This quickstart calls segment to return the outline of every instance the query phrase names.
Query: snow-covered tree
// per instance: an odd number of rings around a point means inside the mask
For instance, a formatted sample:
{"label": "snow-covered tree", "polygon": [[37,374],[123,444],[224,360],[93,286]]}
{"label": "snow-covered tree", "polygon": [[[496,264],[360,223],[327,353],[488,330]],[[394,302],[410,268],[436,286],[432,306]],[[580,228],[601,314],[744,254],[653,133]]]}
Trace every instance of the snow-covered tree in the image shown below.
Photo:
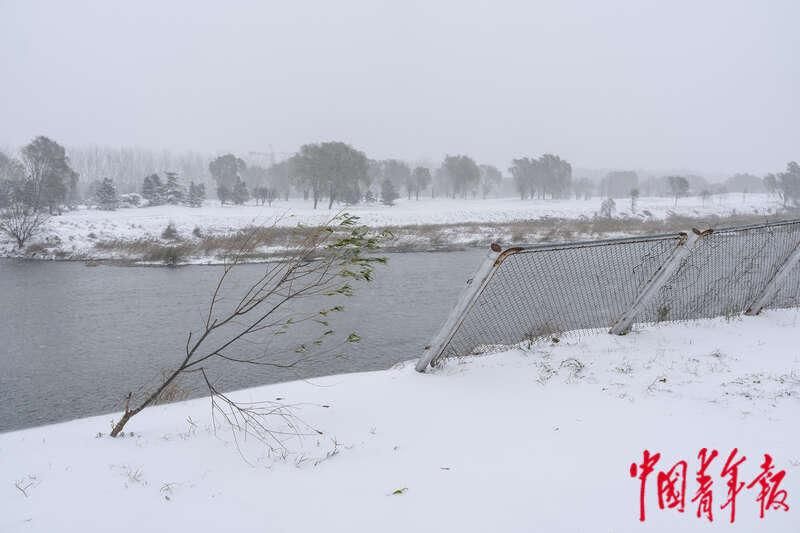
{"label": "snow-covered tree", "polygon": [[141,193],[144,198],[147,199],[150,205],[157,205],[163,203],[162,193],[163,185],[158,174],[152,174],[145,177],[142,184]]}
{"label": "snow-covered tree", "polygon": [[186,204],[191,207],[201,207],[206,197],[205,186],[204,184],[195,184],[194,182],[190,182],[190,183],[186,200]]}
{"label": "snow-covered tree", "polygon": [[184,190],[178,181],[178,175],[174,172],[166,172],[167,180],[163,187],[162,193],[161,195],[165,202],[173,205],[177,205],[183,202],[185,194]]}
{"label": "snow-covered tree", "polygon": [[384,205],[388,205],[390,206],[394,205],[394,201],[399,198],[399,193],[390,179],[386,178],[381,182],[381,201]]}
{"label": "snow-covered tree", "polygon": [[36,234],[39,233],[49,218],[48,214],[37,210],[12,195],[8,204],[4,207],[0,208],[0,233],[4,233],[15,240],[18,248],[22,248],[27,240]]}
{"label": "snow-covered tree", "polygon": [[231,193],[231,199],[233,203],[239,205],[243,204],[249,200],[250,196],[249,192],[246,185],[244,181],[239,178],[237,178],[235,185]]}
{"label": "snow-covered tree", "polygon": [[118,205],[118,199],[116,187],[110,178],[104,178],[97,186],[95,194],[95,198],[100,208],[107,210],[115,210]]}

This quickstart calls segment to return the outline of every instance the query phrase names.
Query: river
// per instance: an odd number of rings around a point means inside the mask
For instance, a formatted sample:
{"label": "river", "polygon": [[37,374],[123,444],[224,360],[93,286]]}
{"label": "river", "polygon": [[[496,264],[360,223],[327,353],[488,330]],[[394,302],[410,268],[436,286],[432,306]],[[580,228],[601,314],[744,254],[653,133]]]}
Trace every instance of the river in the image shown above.
{"label": "river", "polygon": [[[188,331],[199,330],[213,288],[221,272],[220,266],[149,267],[87,266],[79,262],[59,262],[0,260],[0,432],[121,410],[125,394],[157,379],[161,372],[180,359]],[[345,310],[331,321],[339,339],[356,330],[362,340],[327,354],[309,356],[292,368],[212,366],[213,374],[225,391],[271,383],[326,375],[388,368],[398,362],[417,357],[444,318],[485,253],[482,249],[459,252],[389,254],[389,265],[377,267],[374,282],[359,286],[355,295],[344,300]],[[272,350],[277,361],[295,360],[293,346],[313,340],[313,332],[303,325],[267,345],[242,347],[246,350]],[[237,275],[227,290],[233,297],[266,267],[256,264],[237,266]],[[185,386],[189,397],[205,394],[205,390],[190,383]],[[307,304],[323,307],[330,303],[324,300]]]}

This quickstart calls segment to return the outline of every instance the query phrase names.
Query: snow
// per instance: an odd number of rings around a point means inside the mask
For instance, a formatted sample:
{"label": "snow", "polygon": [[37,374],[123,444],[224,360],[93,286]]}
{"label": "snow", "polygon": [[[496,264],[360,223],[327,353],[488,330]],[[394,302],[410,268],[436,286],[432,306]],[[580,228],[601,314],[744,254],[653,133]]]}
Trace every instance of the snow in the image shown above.
{"label": "snow", "polygon": [[[594,216],[600,208],[601,199],[581,200],[521,200],[517,198],[487,199],[472,199],[422,198],[418,200],[399,199],[395,206],[385,206],[378,203],[349,206],[335,205],[331,211],[324,202],[315,211],[311,202],[293,198],[287,202],[277,201],[270,207],[250,204],[242,206],[222,206],[216,201],[208,201],[200,208],[167,205],[106,211],[82,208],[52,218],[46,230],[32,242],[53,242],[68,258],[109,258],[101,251],[94,249],[95,242],[111,240],[158,239],[168,223],[174,222],[181,237],[190,238],[195,227],[199,228],[204,235],[227,234],[250,225],[267,225],[294,226],[298,224],[317,225],[325,223],[341,209],[360,217],[362,223],[374,227],[434,224],[499,223],[552,217],[574,219]],[[705,201],[699,197],[680,198],[676,207],[671,197],[643,197],[637,201],[637,215],[661,220],[671,214],[695,216],[742,214],[773,214],[780,208],[780,203],[770,194],[718,194]],[[0,255],[15,255],[14,243],[0,234]],[[630,215],[629,199],[616,200],[617,216]],[[451,236],[460,242],[468,242],[481,235],[468,234]]]}
{"label": "snow", "polygon": [[[602,334],[564,337],[560,342],[453,361],[428,374],[417,374],[409,362],[388,370],[264,386],[234,393],[244,401],[280,400],[293,405],[297,415],[323,434],[287,439],[285,452],[266,453],[260,444],[250,439],[237,449],[229,432],[212,430],[207,398],[147,409],[128,425],[134,436],[116,439],[96,435],[109,430],[112,414],[0,435],[0,531],[82,532],[89,531],[403,531],[706,531],[710,530],[796,532],[800,517],[800,460],[798,414],[800,407],[800,310],[772,310],[758,317],[710,320],[640,329],[623,338]],[[765,452],[788,474],[780,488],[788,490],[790,511],[771,511],[759,521],[755,490],[742,490],[738,499],[736,523],[727,524],[728,514],[718,508],[725,498],[720,462],[713,467],[715,522],[711,525],[695,516],[694,477],[698,449],[712,446],[725,456],[736,446],[747,459],[740,469],[742,480],[753,478]],[[629,464],[641,461],[643,449],[662,453],[662,468],[687,459],[690,470],[686,513],[657,509],[654,476],[648,486],[646,524],[638,523],[638,481],[629,477]]]}

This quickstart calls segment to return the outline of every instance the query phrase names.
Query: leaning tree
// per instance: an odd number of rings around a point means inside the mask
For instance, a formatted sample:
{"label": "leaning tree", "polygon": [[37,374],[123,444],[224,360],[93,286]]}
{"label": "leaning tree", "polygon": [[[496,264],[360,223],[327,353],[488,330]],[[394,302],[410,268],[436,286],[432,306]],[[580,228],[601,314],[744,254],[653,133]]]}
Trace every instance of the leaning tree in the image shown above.
{"label": "leaning tree", "polygon": [[[255,437],[264,442],[278,441],[267,419],[273,415],[287,418],[286,407],[277,402],[239,403],[221,391],[215,378],[232,371],[234,366],[257,367],[292,367],[303,361],[316,350],[330,355],[329,340],[336,335],[329,321],[332,314],[343,312],[341,298],[353,295],[355,283],[371,281],[375,263],[385,263],[385,258],[371,254],[388,234],[376,233],[358,224],[358,217],[341,214],[319,228],[298,228],[300,242],[291,253],[277,261],[266,263],[257,276],[238,291],[231,281],[234,271],[258,238],[260,228],[242,233],[237,250],[224,266],[199,329],[188,334],[183,352],[170,370],[166,371],[156,386],[127,394],[123,414],[110,431],[113,438],[121,434],[130,420],[147,407],[174,398],[178,380],[193,379],[210,394],[212,405],[212,417],[221,416],[233,429]],[[314,330],[310,338],[288,350],[274,347],[275,335],[285,335],[295,330],[302,323]],[[356,333],[351,333],[333,346],[339,346],[360,340]],[[311,301],[301,311],[301,301]],[[287,355],[296,359],[286,363]]]}

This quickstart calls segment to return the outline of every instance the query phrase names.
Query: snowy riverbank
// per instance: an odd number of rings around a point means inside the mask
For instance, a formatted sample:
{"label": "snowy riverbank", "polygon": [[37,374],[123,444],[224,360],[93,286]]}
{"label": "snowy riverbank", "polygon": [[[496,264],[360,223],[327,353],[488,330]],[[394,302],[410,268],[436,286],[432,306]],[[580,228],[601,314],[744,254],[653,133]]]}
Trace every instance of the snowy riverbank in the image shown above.
{"label": "snowy riverbank", "polygon": [[[110,211],[83,208],[52,217],[43,232],[29,242],[25,250],[20,251],[4,236],[0,236],[0,256],[19,256],[50,259],[147,260],[148,252],[157,258],[162,250],[149,250],[154,247],[182,248],[182,262],[197,263],[214,262],[220,250],[210,248],[203,240],[226,238],[245,228],[276,225],[287,230],[298,225],[321,225],[337,212],[322,208],[314,210],[310,202],[293,199],[287,202],[276,202],[271,206],[221,206],[217,201],[207,201],[203,207],[165,206],[121,209]],[[377,204],[346,206],[346,211],[360,217],[362,223],[374,227],[395,228],[397,249],[439,249],[444,247],[483,244],[493,239],[508,242],[537,237],[537,229],[523,230],[512,225],[521,221],[572,220],[592,219],[598,213],[602,200],[521,200],[516,198],[477,200],[424,199],[418,201],[402,199],[393,207]],[[617,220],[660,221],[672,216],[699,218],[713,216],[774,216],[780,209],[780,203],[774,197],[764,194],[732,194],[714,195],[705,201],[699,197],[680,198],[676,207],[672,198],[648,197],[639,199],[634,214],[628,200],[617,200],[614,216]],[[283,248],[283,236],[276,230],[275,245],[266,244],[259,251],[263,256]],[[175,224],[177,239],[163,239],[162,234],[169,223]],[[581,237],[581,229],[572,232]]]}
{"label": "snowy riverbank", "polygon": [[[212,431],[208,400],[197,400],[148,409],[130,423],[131,436],[115,440],[105,437],[114,414],[0,435],[0,531],[20,531],[333,531],[708,531],[709,523],[695,516],[694,492],[698,450],[712,446],[724,457],[735,447],[748,458],[740,468],[741,479],[750,482],[767,452],[773,456],[777,470],[787,470],[780,488],[788,491],[789,511],[772,510],[760,521],[756,489],[744,489],[738,495],[736,522],[728,525],[729,511],[718,508],[727,498],[720,457],[712,465],[715,526],[734,531],[795,532],[800,515],[800,428],[797,423],[800,406],[800,310],[768,311],[764,316],[649,327],[624,337],[596,334],[533,348],[454,361],[429,374],[416,374],[409,363],[386,371],[344,375],[261,387],[234,393],[240,400],[277,400],[295,406],[295,413],[322,434],[286,440],[287,451],[267,453],[254,440],[242,444],[243,461],[227,431]],[[663,453],[656,472],[684,458],[689,466],[685,513],[657,509],[655,473],[648,479],[646,525],[638,523],[639,482],[628,475],[631,462],[641,462],[643,450]]]}

